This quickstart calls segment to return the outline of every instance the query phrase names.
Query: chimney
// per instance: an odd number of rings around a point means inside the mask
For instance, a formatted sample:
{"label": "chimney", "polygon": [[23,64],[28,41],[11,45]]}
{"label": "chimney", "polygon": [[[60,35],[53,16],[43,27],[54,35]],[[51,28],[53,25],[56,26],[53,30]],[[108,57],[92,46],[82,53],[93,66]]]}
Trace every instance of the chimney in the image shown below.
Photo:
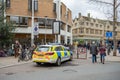
{"label": "chimney", "polygon": [[90,13],[88,13],[88,18],[90,18]]}
{"label": "chimney", "polygon": [[78,16],[79,19],[81,17],[81,13],[79,13]]}

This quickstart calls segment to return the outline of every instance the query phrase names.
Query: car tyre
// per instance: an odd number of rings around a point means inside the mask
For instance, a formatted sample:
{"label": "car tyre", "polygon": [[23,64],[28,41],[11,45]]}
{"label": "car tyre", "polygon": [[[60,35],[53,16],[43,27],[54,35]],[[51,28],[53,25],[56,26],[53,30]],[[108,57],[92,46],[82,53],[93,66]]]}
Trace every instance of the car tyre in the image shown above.
{"label": "car tyre", "polygon": [[37,65],[41,65],[41,63],[40,62],[36,62]]}
{"label": "car tyre", "polygon": [[59,57],[56,62],[56,65],[59,66],[61,65],[61,59]]}

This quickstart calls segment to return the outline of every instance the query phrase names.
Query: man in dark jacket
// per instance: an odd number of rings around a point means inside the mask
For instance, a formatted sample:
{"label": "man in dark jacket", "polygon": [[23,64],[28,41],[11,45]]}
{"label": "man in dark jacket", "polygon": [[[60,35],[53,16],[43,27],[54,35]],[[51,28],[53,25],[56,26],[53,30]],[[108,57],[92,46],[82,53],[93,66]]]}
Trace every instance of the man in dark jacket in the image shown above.
{"label": "man in dark jacket", "polygon": [[97,57],[96,56],[98,53],[97,47],[94,41],[93,41],[90,47],[90,54],[92,54],[92,63],[98,62],[97,61]]}

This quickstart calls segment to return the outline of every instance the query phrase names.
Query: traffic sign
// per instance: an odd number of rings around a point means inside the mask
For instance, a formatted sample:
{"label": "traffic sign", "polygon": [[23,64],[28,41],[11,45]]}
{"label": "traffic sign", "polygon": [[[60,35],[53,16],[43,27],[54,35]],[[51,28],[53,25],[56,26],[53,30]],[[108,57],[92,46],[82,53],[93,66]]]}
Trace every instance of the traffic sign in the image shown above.
{"label": "traffic sign", "polygon": [[38,25],[39,27],[38,23],[34,23],[34,35],[38,35],[39,34],[39,30]]}
{"label": "traffic sign", "polygon": [[106,32],[106,37],[110,38],[111,36],[112,38],[112,32]]}

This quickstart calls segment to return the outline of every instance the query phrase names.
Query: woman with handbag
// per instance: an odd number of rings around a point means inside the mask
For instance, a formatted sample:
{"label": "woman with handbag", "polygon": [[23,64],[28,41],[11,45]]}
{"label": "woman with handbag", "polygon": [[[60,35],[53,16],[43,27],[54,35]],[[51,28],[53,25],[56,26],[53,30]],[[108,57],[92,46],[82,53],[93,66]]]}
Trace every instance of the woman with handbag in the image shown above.
{"label": "woman with handbag", "polygon": [[99,49],[100,55],[100,59],[101,63],[103,63],[104,65],[106,53],[106,49],[105,45],[102,45],[102,43]]}

